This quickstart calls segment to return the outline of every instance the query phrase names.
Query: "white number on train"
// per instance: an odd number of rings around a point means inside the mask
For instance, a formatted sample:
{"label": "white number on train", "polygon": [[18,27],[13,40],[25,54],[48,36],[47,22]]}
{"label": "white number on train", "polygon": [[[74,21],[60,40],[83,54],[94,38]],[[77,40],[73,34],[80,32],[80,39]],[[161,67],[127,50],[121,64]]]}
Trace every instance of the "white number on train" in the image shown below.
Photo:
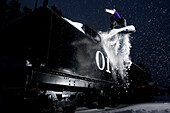
{"label": "white number on train", "polygon": [[96,62],[97,66],[100,70],[104,70],[105,68],[105,62],[106,62],[107,66],[106,64],[106,72],[111,73],[110,68],[109,58],[106,57],[106,61],[105,60],[105,58],[102,52],[101,51],[97,51],[96,54]]}

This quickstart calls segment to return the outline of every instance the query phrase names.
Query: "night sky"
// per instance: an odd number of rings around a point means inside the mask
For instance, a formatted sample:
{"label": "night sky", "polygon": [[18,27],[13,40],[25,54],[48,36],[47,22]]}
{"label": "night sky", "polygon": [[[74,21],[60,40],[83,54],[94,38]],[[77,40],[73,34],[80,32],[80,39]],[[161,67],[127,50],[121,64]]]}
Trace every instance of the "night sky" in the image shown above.
{"label": "night sky", "polygon": [[[115,8],[119,12],[120,16],[126,19],[128,25],[134,25],[136,28],[136,33],[132,34],[130,39],[132,47],[130,56],[133,62],[137,64],[143,64],[150,70],[153,79],[157,85],[170,85],[170,0],[49,0],[49,7],[55,4],[57,9],[61,10],[63,14],[66,18],[86,24],[96,30],[103,31],[107,31],[110,25],[109,14],[106,14],[104,11],[105,8]],[[24,6],[27,6],[33,9],[35,0],[18,0],[21,4],[21,11]],[[38,0],[38,7],[42,5],[43,0]]]}

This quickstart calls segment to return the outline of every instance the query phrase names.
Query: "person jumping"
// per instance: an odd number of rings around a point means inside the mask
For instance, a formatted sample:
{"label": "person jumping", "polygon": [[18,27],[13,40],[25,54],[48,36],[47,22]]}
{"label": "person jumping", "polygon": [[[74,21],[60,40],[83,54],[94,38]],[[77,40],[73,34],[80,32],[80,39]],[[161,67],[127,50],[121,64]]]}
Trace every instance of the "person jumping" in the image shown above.
{"label": "person jumping", "polygon": [[117,26],[125,27],[127,24],[125,19],[120,17],[119,13],[114,9],[113,8],[112,13],[109,14],[111,14],[110,19],[110,28],[112,29],[116,27]]}

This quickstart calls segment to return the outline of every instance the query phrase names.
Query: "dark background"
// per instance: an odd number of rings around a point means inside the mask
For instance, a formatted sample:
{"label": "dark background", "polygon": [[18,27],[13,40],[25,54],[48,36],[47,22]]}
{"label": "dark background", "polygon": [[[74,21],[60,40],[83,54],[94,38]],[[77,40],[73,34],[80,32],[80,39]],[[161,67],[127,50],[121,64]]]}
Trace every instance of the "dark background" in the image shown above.
{"label": "dark background", "polygon": [[[131,52],[130,56],[133,62],[137,64],[142,64],[150,70],[153,79],[158,86],[165,86],[170,85],[170,27],[170,5],[169,7],[170,1],[168,0],[111,0],[49,0],[48,6],[50,7],[54,5],[60,10],[61,10],[63,15],[70,20],[80,22],[88,25],[94,29],[100,31],[107,31],[110,25],[109,14],[105,13],[104,10],[106,8],[115,8],[119,12],[120,16],[126,19],[128,25],[134,25],[136,28],[136,33],[132,34],[130,39],[132,48],[131,47]],[[21,4],[21,12],[25,6],[34,10],[35,0],[18,0]],[[42,6],[44,0],[38,0],[38,7]],[[11,0],[7,0],[8,3]]]}

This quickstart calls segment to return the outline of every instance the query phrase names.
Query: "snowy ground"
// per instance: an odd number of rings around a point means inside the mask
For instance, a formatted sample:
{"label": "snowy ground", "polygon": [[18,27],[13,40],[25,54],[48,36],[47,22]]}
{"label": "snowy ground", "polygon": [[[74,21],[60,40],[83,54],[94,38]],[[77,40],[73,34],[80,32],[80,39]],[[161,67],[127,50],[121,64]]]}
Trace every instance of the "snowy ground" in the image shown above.
{"label": "snowy ground", "polygon": [[170,103],[145,103],[143,104],[139,104],[133,105],[126,107],[118,109],[107,111],[102,113],[170,113]]}
{"label": "snowy ground", "polygon": [[88,110],[78,111],[74,113],[170,113],[170,103],[142,103],[144,104],[139,104],[131,105],[126,107],[116,108],[112,108],[98,109],[94,109]]}
{"label": "snowy ground", "polygon": [[135,104],[130,105],[126,104],[115,105],[117,106],[113,108],[105,107],[105,109],[89,109],[77,111],[74,113],[170,113],[170,96],[154,96],[152,101],[150,102]]}

